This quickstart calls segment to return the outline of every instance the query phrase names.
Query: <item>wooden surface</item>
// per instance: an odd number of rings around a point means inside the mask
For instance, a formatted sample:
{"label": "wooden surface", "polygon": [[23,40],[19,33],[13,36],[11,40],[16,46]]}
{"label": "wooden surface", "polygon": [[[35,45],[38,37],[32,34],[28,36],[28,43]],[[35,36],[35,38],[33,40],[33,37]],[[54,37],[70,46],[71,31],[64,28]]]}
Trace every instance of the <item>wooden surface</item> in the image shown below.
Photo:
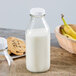
{"label": "wooden surface", "polygon": [[[25,57],[18,59],[14,60],[14,61],[11,66],[12,67],[8,67],[7,61],[6,61],[4,57],[0,56],[0,76],[76,76],[76,55],[74,55],[59,47],[59,46],[54,34],[52,34],[51,45],[52,46],[51,49],[51,66],[49,70],[49,71],[42,73],[32,73],[26,70],[25,64],[25,60],[26,58]],[[1,29],[0,30],[0,36],[7,38],[7,37],[12,36],[13,36],[24,39],[24,31],[16,30]]]}

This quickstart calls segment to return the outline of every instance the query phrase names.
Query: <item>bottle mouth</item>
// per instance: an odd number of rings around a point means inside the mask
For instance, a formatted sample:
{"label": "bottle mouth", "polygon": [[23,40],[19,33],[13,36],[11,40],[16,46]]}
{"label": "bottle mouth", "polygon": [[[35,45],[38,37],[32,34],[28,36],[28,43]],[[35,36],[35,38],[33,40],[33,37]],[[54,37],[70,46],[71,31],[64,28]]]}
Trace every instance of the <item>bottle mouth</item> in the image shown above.
{"label": "bottle mouth", "polygon": [[40,15],[36,15],[30,14],[30,16],[35,17],[43,17],[47,14]]}
{"label": "bottle mouth", "polygon": [[40,17],[45,16],[45,9],[41,8],[32,8],[30,11],[30,15],[36,17]]}

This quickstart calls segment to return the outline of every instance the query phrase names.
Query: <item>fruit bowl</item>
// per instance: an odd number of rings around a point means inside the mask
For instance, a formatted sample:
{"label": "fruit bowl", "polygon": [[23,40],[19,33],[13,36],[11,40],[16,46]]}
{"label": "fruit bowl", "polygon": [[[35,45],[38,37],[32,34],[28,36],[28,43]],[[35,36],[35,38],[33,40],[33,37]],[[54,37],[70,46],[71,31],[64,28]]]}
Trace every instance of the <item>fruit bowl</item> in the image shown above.
{"label": "fruit bowl", "polygon": [[[67,36],[62,35],[60,31],[60,27],[64,26],[62,25],[58,26],[57,26],[55,30],[55,34],[59,44],[61,47],[71,53],[76,54],[76,40],[71,39],[66,37]],[[72,30],[76,31],[76,24],[68,24],[74,29]]]}

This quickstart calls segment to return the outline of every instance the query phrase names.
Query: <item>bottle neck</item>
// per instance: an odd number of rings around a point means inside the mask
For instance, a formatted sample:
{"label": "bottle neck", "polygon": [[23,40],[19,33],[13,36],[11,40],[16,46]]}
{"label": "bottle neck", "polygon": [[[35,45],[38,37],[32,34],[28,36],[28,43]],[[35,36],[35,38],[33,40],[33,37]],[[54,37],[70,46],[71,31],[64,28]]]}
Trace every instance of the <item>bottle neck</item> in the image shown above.
{"label": "bottle neck", "polygon": [[31,26],[30,27],[35,29],[44,28],[42,29],[46,28],[47,30],[48,26],[45,19],[45,15],[43,16],[31,16],[31,24],[30,22]]}
{"label": "bottle neck", "polygon": [[36,19],[41,19],[45,17],[45,15],[39,16],[29,15],[31,16],[31,20]]}
{"label": "bottle neck", "polygon": [[38,25],[36,26],[38,26],[42,23],[44,22],[42,21],[46,19],[44,17],[46,16],[31,16],[31,22],[35,22],[33,23]]}

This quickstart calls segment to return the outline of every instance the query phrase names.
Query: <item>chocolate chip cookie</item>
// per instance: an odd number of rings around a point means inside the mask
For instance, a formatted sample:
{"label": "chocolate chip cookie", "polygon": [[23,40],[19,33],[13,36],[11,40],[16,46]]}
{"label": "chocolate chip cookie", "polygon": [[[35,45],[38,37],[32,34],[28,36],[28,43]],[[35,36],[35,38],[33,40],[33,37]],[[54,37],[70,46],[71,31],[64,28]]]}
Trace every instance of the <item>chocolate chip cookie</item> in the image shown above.
{"label": "chocolate chip cookie", "polygon": [[25,52],[25,45],[24,41],[18,38],[14,37],[8,37],[7,40],[8,46],[8,50],[12,51],[10,52],[16,55],[23,55]]}

